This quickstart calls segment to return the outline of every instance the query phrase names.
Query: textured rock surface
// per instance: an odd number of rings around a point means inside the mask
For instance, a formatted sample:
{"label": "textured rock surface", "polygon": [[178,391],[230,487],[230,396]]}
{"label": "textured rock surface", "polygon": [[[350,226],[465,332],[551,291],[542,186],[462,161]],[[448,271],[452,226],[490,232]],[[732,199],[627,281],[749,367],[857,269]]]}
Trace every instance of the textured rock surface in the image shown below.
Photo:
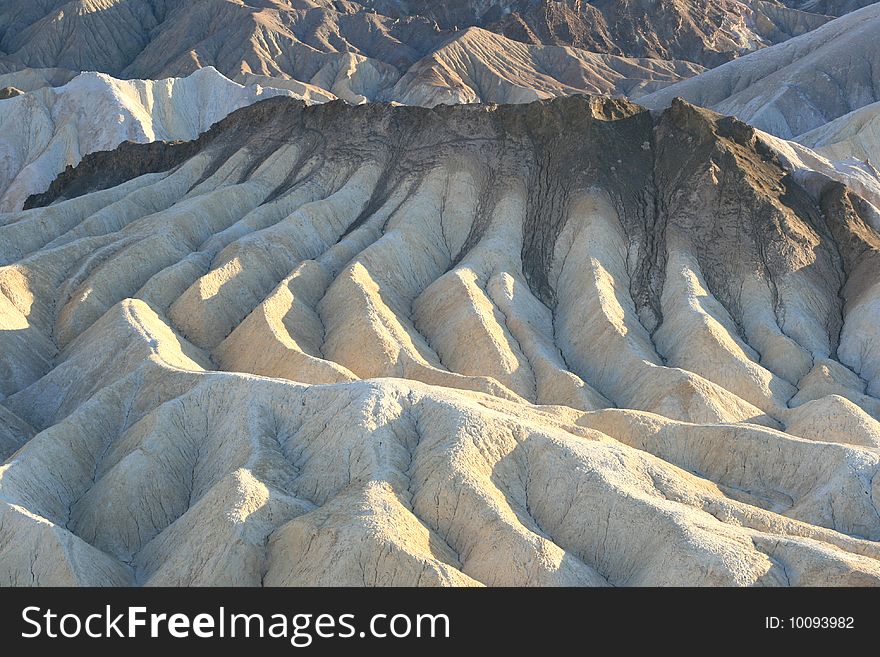
{"label": "textured rock surface", "polygon": [[701,72],[702,68],[686,62],[654,59],[633,59],[593,53],[569,47],[537,46],[520,43],[478,28],[470,28],[410,68],[392,88],[379,92],[377,99],[430,107],[442,103],[448,104],[484,102],[501,103],[520,103],[557,96],[575,94],[640,95]]}
{"label": "textured rock surface", "polygon": [[0,216],[0,581],[7,584],[728,585],[880,585],[880,331],[880,214],[862,194],[819,171],[807,172],[808,149],[790,151],[740,122],[680,102],[655,115],[623,100],[571,98],[515,106],[419,107],[315,105],[275,97],[231,114],[195,143],[136,145],[88,156],[21,211]]}
{"label": "textured rock surface", "polygon": [[[667,59],[683,59],[709,66],[715,66],[759,47],[779,42],[815,28],[830,20],[824,7],[809,8],[796,1],[728,0],[697,1],[693,0],[503,0],[453,0],[440,3],[429,0],[355,0],[360,4],[376,9],[379,13],[393,17],[423,16],[436,20],[442,28],[451,29],[478,26],[526,43],[575,46],[596,52]],[[838,3],[838,12],[844,13],[855,8]]]}
{"label": "textured rock surface", "polygon": [[[152,81],[118,80],[100,73],[83,73],[61,87],[41,86],[30,93],[8,94],[0,109],[0,204],[0,211],[20,210],[28,196],[45,191],[60,172],[69,166],[78,164],[84,155],[97,151],[113,149],[125,140],[142,143],[160,140],[192,140],[230,112],[264,98],[279,94],[311,98],[291,91],[254,85],[246,87],[231,82],[212,68],[198,70],[187,78]],[[15,77],[33,80],[46,80],[52,77],[39,75],[40,71],[27,71]]]}
{"label": "textured rock surface", "polygon": [[749,55],[639,99],[640,103],[652,108],[667,107],[674,97],[682,97],[690,102],[735,116],[761,129],[783,138],[789,139],[818,128],[835,119],[870,104],[880,101],[880,29],[880,4],[873,4],[835,20],[814,31],[781,44]]}

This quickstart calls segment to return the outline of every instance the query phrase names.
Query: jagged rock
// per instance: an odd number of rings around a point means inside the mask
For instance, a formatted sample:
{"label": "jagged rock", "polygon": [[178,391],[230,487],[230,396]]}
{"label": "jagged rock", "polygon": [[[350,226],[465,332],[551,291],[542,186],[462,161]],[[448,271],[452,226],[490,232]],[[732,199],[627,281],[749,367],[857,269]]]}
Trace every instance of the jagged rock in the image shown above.
{"label": "jagged rock", "polygon": [[567,47],[536,46],[519,43],[477,28],[470,28],[410,68],[393,87],[382,94],[378,98],[413,105],[430,106],[461,103],[522,103],[556,96],[587,93],[591,94],[626,95],[644,93],[699,73],[702,68],[686,62],[649,59],[633,59],[592,53]]}

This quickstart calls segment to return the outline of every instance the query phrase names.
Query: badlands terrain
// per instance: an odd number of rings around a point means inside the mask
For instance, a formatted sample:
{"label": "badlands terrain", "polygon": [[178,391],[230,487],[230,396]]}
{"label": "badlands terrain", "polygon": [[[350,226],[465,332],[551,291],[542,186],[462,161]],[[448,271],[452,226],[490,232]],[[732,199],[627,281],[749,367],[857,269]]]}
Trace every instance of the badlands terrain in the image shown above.
{"label": "badlands terrain", "polygon": [[794,8],[805,3],[794,0],[658,0],[499,0],[351,0],[7,0],[0,9],[0,62],[0,73],[4,69],[57,67],[75,70],[97,70],[121,77],[158,78],[185,75],[210,64],[229,77],[249,73],[292,77],[305,82],[320,70],[337,68],[353,60],[378,74],[401,74],[470,27],[489,37],[497,35],[535,45],[568,46],[594,52],[633,57],[681,59],[712,67],[752,50],[786,40],[831,21],[828,11],[844,12],[862,3],[831,2],[836,7]]}
{"label": "badlands terrain", "polygon": [[761,135],[743,123],[679,102],[658,115],[623,100],[572,98],[525,105],[419,108],[331,103],[309,107],[293,98],[273,98],[233,113],[193,143],[133,145],[89,156],[23,211],[4,215],[0,232],[2,427],[0,574],[6,584],[691,585],[879,584],[880,580],[880,334],[877,330],[880,215],[868,201],[830,177],[806,190]]}
{"label": "badlands terrain", "polygon": [[[269,96],[284,95],[314,103],[340,99],[352,104],[387,102],[424,106],[466,103],[525,103],[559,96],[597,94],[633,98],[648,108],[663,109],[676,97],[735,116],[778,137],[796,140],[824,157],[848,169],[880,158],[878,116],[880,4],[861,2],[651,2],[391,2],[281,2],[128,0],[30,1],[4,3],[0,10],[0,101],[6,100],[0,123],[0,211],[21,210],[29,195],[44,192],[55,177],[89,153],[111,149],[124,141],[191,140],[233,110]],[[767,12],[801,26],[754,34]],[[586,38],[591,29],[603,35]]]}
{"label": "badlands terrain", "polygon": [[456,1],[392,0],[13,0],[0,4],[0,585],[699,586],[880,585],[880,173],[874,168],[880,157],[880,4],[856,0]]}
{"label": "badlands terrain", "polygon": [[[6,0],[0,8],[0,74],[27,69],[98,71],[120,78],[157,79],[186,76],[209,65],[236,82],[251,74],[296,80],[332,91],[334,86],[358,88],[369,100],[392,100],[403,91],[395,87],[404,77],[407,86],[430,88],[447,81],[516,80],[522,66],[570,88],[579,77],[591,80],[604,75],[603,65],[619,71],[621,58],[638,67],[647,58],[681,78],[812,31],[838,16],[868,3],[863,1],[745,0],[498,0],[408,0]],[[485,102],[502,102],[500,98],[482,97]],[[657,82],[670,82],[663,74]]]}

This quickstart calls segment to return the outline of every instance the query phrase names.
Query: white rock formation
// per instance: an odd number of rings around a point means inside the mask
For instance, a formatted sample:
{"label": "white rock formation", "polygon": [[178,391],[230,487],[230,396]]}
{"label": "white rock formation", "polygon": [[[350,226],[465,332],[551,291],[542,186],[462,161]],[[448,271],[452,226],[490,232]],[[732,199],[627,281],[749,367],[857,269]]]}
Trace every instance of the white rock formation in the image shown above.
{"label": "white rock formation", "polygon": [[[278,95],[288,95],[310,100],[325,101],[324,97],[252,84],[244,86],[232,82],[211,68],[204,68],[186,78],[158,80],[118,80],[101,73],[83,73],[60,87],[42,86],[29,93],[0,101],[0,211],[20,210],[30,195],[43,192],[65,167],[78,164],[85,154],[114,148],[124,141],[138,142],[192,140],[231,112],[260,99]],[[10,77],[19,82],[27,76],[20,73]]]}
{"label": "white rock formation", "polygon": [[757,130],[760,139],[772,149],[788,169],[792,171],[800,184],[816,193],[824,186],[829,178],[838,181],[851,187],[876,208],[880,208],[880,173],[870,161],[849,156],[846,150],[848,146],[841,145],[841,150],[836,153],[843,159],[831,159],[822,153],[822,149],[815,151],[794,141],[783,140]]}
{"label": "white rock formation", "polygon": [[58,87],[68,83],[77,76],[77,72],[61,69],[35,69],[27,68],[0,75],[0,88],[12,87],[24,92],[33,91],[45,87]]}
{"label": "white rock formation", "polygon": [[869,162],[874,166],[880,166],[880,102],[868,105],[836,119],[827,124],[798,136],[796,140],[830,159],[842,160],[852,158]]}

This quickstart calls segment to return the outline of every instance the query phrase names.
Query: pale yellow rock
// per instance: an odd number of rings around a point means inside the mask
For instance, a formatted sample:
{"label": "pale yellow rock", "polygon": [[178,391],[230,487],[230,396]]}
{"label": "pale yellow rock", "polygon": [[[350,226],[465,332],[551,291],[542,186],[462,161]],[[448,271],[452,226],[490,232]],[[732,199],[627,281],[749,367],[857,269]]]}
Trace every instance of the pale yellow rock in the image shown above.
{"label": "pale yellow rock", "polygon": [[828,396],[808,402],[789,411],[785,431],[793,435],[819,441],[858,445],[873,448],[880,448],[880,423],[848,399],[835,395]]}
{"label": "pale yellow rock", "polygon": [[807,402],[823,398],[829,395],[835,395],[848,399],[873,416],[880,417],[880,400],[865,394],[866,383],[856,374],[838,362],[828,359],[818,360],[808,374],[798,382],[799,392],[790,402],[790,407],[795,408]]}
{"label": "pale yellow rock", "polygon": [[0,537],[0,556],[4,565],[0,569],[0,577],[5,586],[126,586],[132,583],[131,571],[124,565],[112,559],[65,529],[30,513],[26,509],[0,501],[0,526],[2,530]]}

